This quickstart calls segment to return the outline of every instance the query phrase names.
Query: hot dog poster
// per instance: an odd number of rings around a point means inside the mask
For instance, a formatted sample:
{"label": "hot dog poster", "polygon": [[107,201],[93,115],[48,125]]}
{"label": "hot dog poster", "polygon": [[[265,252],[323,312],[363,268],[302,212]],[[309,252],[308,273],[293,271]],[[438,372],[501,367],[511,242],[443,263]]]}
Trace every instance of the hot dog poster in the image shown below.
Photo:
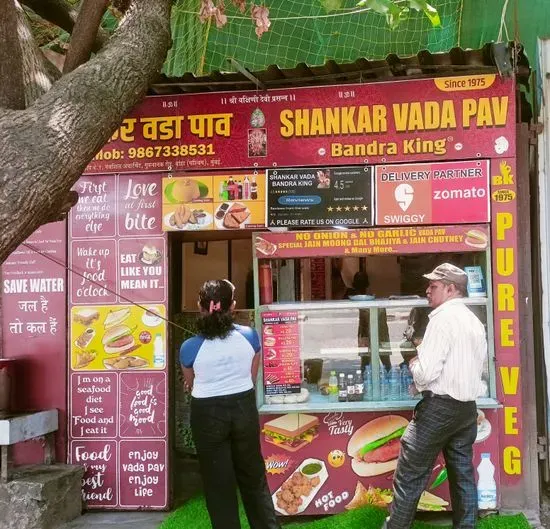
{"label": "hot dog poster", "polygon": [[[279,515],[290,516],[300,514],[311,515],[332,514],[368,505],[389,507],[393,499],[392,482],[400,447],[400,440],[412,416],[412,411],[393,411],[384,413],[366,412],[334,412],[321,414],[293,412],[279,415],[261,415],[262,436],[261,440],[268,481],[275,509]],[[439,455],[434,465],[427,487],[420,500],[418,510],[433,511],[450,510],[450,504],[447,473],[443,456]],[[496,409],[478,410],[478,433],[474,447],[474,468],[479,465],[482,453],[489,453],[493,465],[498,468],[498,417]]]}
{"label": "hot dog poster", "polygon": [[71,311],[71,337],[70,344],[72,369],[80,371],[113,370],[164,369],[166,364],[165,354],[166,340],[165,307],[161,305],[148,305],[143,308],[133,305],[113,305],[111,306],[74,306]]}
{"label": "hot dog poster", "polygon": [[261,228],[265,227],[265,173],[240,173],[196,176],[171,177],[162,179],[162,231],[228,230]]}

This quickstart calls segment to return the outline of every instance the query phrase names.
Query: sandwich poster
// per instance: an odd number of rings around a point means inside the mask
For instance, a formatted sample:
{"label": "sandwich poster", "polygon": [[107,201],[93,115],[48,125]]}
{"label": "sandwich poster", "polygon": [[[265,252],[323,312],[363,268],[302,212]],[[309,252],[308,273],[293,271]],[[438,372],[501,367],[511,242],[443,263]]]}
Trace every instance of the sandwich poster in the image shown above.
{"label": "sandwich poster", "polygon": [[174,177],[162,179],[162,231],[230,230],[263,228],[265,224],[265,174],[238,174],[208,175],[197,177]]}
{"label": "sandwich poster", "polygon": [[490,198],[489,185],[489,160],[471,160],[473,161],[434,163],[428,164],[381,165],[376,167],[376,225],[404,225],[482,223],[489,221]]}
{"label": "sandwich poster", "polygon": [[161,305],[146,305],[147,310],[134,305],[112,305],[108,306],[72,306],[70,326],[71,330],[70,345],[72,369],[76,371],[116,371],[162,369],[166,368],[166,340],[165,307]]}
{"label": "sandwich poster", "polygon": [[[262,448],[273,504],[279,515],[290,516],[299,514],[312,515],[333,514],[367,505],[388,508],[393,499],[392,480],[397,464],[402,438],[410,421],[411,411],[377,412],[361,412],[299,413],[291,411],[281,415],[261,415],[262,435]],[[434,462],[426,490],[422,494],[418,509],[425,511],[444,511],[450,508],[447,471],[444,458],[440,455]],[[499,467],[497,410],[485,410],[478,414],[478,433],[474,447],[474,464],[476,468],[481,464],[482,454],[488,454],[495,468]],[[495,474],[498,491],[498,476]]]}
{"label": "sandwich poster", "polygon": [[367,166],[329,168],[323,167],[314,168],[272,169],[267,171],[267,214],[269,227],[321,227],[338,226],[345,227],[372,226],[373,204],[372,168]]}

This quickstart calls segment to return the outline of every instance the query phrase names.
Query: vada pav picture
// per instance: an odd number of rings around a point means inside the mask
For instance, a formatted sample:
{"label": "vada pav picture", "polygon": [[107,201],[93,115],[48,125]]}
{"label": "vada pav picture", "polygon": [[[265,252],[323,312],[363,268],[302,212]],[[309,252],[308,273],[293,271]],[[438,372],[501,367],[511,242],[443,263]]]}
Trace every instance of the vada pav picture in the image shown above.
{"label": "vada pav picture", "polygon": [[398,415],[387,415],[375,419],[365,424],[352,435],[348,443],[347,452],[352,459],[352,470],[359,476],[363,477],[380,475],[396,470],[400,447],[400,440],[404,433],[409,421]]}

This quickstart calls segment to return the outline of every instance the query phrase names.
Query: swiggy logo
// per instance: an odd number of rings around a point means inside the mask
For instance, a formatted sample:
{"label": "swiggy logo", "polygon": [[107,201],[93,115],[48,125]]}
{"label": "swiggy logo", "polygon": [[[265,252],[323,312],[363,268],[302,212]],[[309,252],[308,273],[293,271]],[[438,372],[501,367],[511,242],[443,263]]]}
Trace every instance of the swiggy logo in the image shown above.
{"label": "swiggy logo", "polygon": [[402,183],[397,186],[394,191],[394,196],[396,201],[400,207],[403,211],[407,211],[413,201],[414,195],[414,190],[411,185],[406,183]]}

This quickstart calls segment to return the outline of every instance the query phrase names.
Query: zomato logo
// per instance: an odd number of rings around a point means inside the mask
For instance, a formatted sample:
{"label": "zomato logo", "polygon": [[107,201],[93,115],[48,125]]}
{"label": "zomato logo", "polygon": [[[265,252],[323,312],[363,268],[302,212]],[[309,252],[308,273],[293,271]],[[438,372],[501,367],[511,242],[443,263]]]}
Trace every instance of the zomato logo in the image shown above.
{"label": "zomato logo", "polygon": [[413,187],[409,184],[404,183],[397,186],[394,191],[394,195],[395,199],[400,207],[403,211],[407,211],[413,201],[414,195],[414,191]]}
{"label": "zomato logo", "polygon": [[469,199],[470,198],[485,198],[487,193],[485,188],[473,187],[469,189],[455,189],[433,190],[433,199],[436,200]]}

